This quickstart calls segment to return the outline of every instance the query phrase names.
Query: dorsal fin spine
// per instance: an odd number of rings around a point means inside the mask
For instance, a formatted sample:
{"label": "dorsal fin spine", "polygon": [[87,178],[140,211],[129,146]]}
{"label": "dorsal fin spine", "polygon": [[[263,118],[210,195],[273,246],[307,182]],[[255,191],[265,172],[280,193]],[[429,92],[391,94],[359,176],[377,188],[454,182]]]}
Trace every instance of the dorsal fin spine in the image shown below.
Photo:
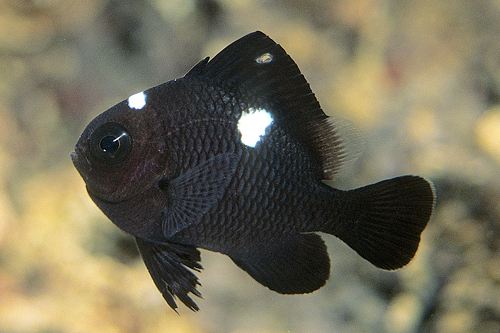
{"label": "dorsal fin spine", "polygon": [[[230,93],[235,94],[242,103],[252,107],[271,107],[269,111],[278,123],[311,154],[312,160],[319,162],[320,176],[324,179],[331,179],[340,167],[343,159],[344,150],[342,142],[331,123],[327,121],[328,117],[322,110],[319,103],[306,80],[295,63],[281,46],[261,32],[257,31],[243,37],[231,44],[219,53],[210,61],[202,66],[195,68],[202,70],[189,72],[209,79],[213,84]],[[270,58],[264,62],[258,60],[268,53]],[[264,103],[264,105],[254,105],[259,103]]]}

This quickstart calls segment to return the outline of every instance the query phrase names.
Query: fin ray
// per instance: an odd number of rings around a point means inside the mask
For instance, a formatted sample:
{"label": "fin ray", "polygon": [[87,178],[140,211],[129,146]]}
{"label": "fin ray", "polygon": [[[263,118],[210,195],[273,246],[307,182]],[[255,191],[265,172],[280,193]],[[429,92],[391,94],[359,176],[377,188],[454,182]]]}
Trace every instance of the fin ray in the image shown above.
{"label": "fin ray", "polygon": [[257,108],[268,108],[274,119],[308,150],[314,160],[319,162],[319,171],[323,179],[332,179],[342,164],[345,156],[352,155],[346,152],[347,147],[340,135],[342,133],[335,128],[335,122],[328,121],[328,117],[323,111],[309,85],[296,64],[281,46],[261,32],[257,31],[241,38],[228,46],[207,63],[203,62],[202,66],[196,66],[196,70],[189,71],[188,75],[204,76],[229,93],[237,94],[238,100],[249,106]]}
{"label": "fin ray", "polygon": [[165,236],[168,238],[190,225],[198,222],[201,218],[213,205],[217,204],[224,193],[232,178],[236,169],[238,160],[235,154],[222,154],[209,159],[193,169],[188,171],[171,181],[165,190],[170,194],[172,203],[163,211],[163,224],[162,228]]}
{"label": "fin ray", "polygon": [[230,255],[231,259],[257,281],[272,290],[284,294],[296,294],[309,293],[318,289],[324,285],[330,274],[330,263],[325,244],[319,235],[310,233],[312,234],[297,234],[280,241],[271,244],[261,251],[256,253],[234,255]]}
{"label": "fin ray", "polygon": [[367,260],[379,268],[388,269],[397,269],[407,264],[414,256],[418,248],[421,234],[428,222],[432,213],[434,205],[434,190],[431,182],[417,176],[402,176],[346,192],[352,201],[352,210],[356,216],[353,220],[330,232],[336,235]]}
{"label": "fin ray", "polygon": [[197,278],[187,267],[196,271],[200,271],[202,267],[200,263],[200,252],[194,247],[169,243],[165,243],[159,244],[146,241],[136,237],[136,242],[142,257],[149,272],[156,286],[169,306],[176,311],[177,305],[174,298],[177,298],[189,308],[194,311],[198,311],[199,307],[188,295],[189,292],[198,297],[202,297],[200,293],[196,288],[200,284]]}

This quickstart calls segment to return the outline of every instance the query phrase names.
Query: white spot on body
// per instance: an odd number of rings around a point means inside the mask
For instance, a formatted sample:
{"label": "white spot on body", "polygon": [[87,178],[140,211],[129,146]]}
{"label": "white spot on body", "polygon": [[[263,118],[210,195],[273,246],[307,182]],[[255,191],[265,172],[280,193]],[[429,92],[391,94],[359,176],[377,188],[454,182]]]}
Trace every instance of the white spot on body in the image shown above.
{"label": "white spot on body", "polygon": [[146,104],[146,95],[144,92],[140,92],[130,96],[128,99],[128,106],[132,109],[137,109],[139,110],[143,108]]}
{"label": "white spot on body", "polygon": [[273,60],[273,55],[269,53],[264,53],[256,59],[256,62],[260,64],[264,64],[269,63]]}
{"label": "white spot on body", "polygon": [[243,112],[241,117],[238,122],[238,129],[241,134],[241,139],[242,143],[250,147],[255,147],[257,143],[265,133],[266,128],[272,123],[273,119],[269,112],[267,110],[259,108],[258,109],[250,108],[247,111]]}

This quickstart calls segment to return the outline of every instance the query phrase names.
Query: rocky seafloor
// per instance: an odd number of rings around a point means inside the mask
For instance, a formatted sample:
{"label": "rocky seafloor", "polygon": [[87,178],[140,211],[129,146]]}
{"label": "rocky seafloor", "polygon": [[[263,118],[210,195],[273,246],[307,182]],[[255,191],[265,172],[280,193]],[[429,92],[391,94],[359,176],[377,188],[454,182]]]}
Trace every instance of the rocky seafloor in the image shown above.
{"label": "rocky seafloor", "polygon": [[[458,1],[298,0],[294,1],[166,0],[79,0],[75,1],[43,0],[24,1],[0,0],[0,333],[43,332],[435,332],[500,332],[500,1],[486,0]],[[434,182],[437,195],[435,214],[424,232],[416,258],[405,268],[391,273],[374,268],[336,238],[325,235],[332,262],[331,277],[325,287],[309,295],[283,296],[262,287],[223,255],[202,251],[203,271],[198,274],[204,299],[196,300],[202,311],[195,313],[181,307],[178,315],[167,307],[139,257],[133,239],[118,230],[91,202],[80,177],[68,157],[81,131],[93,117],[133,93],[185,74],[199,59],[214,55],[233,40],[259,29],[280,43],[299,65],[326,113],[352,121],[362,132],[367,146],[358,161],[334,182],[345,190],[403,174],[421,174]]]}

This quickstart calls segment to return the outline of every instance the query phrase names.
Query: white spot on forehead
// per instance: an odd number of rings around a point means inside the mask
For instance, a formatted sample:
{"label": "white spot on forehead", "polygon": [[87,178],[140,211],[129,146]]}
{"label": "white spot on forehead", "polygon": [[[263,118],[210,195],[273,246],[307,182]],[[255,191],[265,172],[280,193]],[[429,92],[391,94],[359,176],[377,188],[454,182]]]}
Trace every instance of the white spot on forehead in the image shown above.
{"label": "white spot on forehead", "polygon": [[144,92],[140,92],[130,96],[128,99],[128,106],[132,109],[142,109],[146,104],[146,95]]}
{"label": "white spot on forehead", "polygon": [[265,133],[266,128],[272,123],[273,119],[269,112],[264,109],[258,108],[259,109],[250,108],[245,112],[243,112],[241,117],[238,122],[238,129],[241,134],[241,139],[242,143],[250,147],[255,147],[257,143]]}
{"label": "white spot on forehead", "polygon": [[256,62],[260,64],[264,64],[269,63],[273,60],[273,55],[269,53],[264,53],[256,59]]}

